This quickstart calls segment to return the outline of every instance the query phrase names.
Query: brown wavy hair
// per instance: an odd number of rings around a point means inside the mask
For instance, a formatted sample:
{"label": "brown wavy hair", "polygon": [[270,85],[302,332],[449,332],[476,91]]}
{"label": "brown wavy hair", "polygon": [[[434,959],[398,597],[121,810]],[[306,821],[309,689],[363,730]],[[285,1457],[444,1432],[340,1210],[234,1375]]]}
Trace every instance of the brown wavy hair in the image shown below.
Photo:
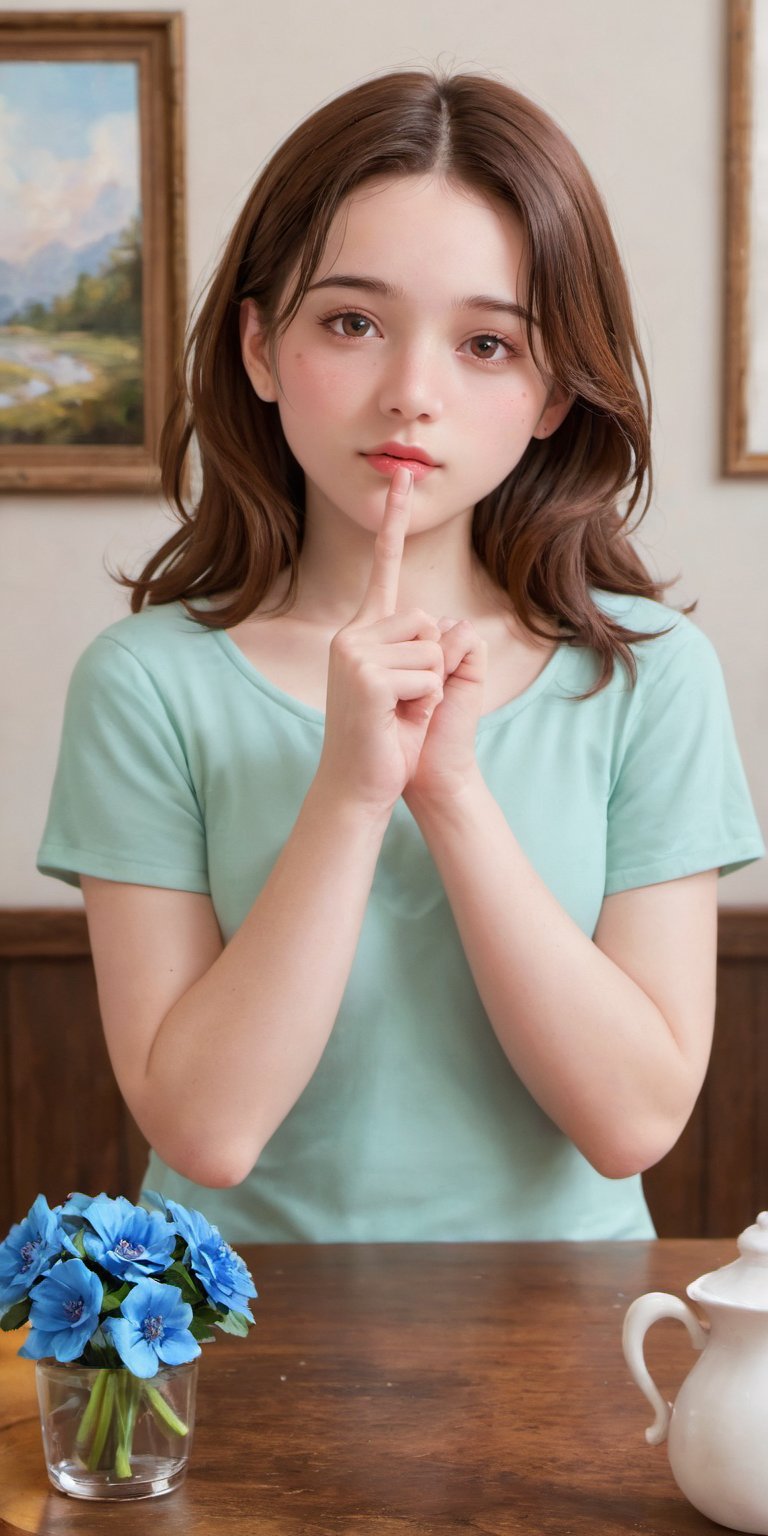
{"label": "brown wavy hair", "polygon": [[[494,77],[406,69],[370,78],[320,107],[288,136],[261,172],[245,202],[189,332],[160,446],[163,490],[181,524],[136,577],[117,576],[131,591],[131,609],[180,600],[192,616],[209,627],[231,627],[246,618],[265,600],[281,570],[290,567],[289,588],[275,614],[288,612],[296,600],[304,520],[304,474],[285,441],[276,402],[261,402],[249,382],[240,353],[239,312],[244,298],[255,299],[274,364],[280,338],[298,308],[323,254],[331,222],[344,199],[369,178],[432,173],[503,201],[522,222],[528,270],[526,309],[538,318],[547,371],[576,398],[553,436],[532,440],[507,478],[474,508],[472,548],[530,633],[548,639],[554,620],[563,643],[593,648],[602,669],[587,697],[607,685],[619,657],[634,684],[637,666],[629,644],[654,637],[619,625],[596,604],[589,588],[661,600],[671,581],[654,581],[630,541],[630,519],[646,489],[636,522],[647,512],[652,492],[650,385],[637,337],[625,274],[602,199],[577,151],[555,122],[530,100]],[[186,476],[195,438],[202,483],[196,506],[185,505]],[[195,600],[219,597],[218,606],[195,609]],[[536,339],[527,320],[527,340],[537,361]],[[293,287],[278,310],[280,296],[294,273]]]}

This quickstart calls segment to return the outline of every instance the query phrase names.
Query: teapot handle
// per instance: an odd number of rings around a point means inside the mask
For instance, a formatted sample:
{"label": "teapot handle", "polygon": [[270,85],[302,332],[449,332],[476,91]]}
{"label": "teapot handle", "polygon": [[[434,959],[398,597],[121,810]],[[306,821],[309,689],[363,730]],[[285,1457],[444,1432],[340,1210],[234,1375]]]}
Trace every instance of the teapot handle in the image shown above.
{"label": "teapot handle", "polygon": [[690,1306],[679,1298],[665,1293],[653,1292],[636,1299],[629,1307],[624,1320],[622,1342],[625,1359],[633,1379],[655,1410],[655,1421],[644,1433],[648,1444],[660,1444],[666,1439],[673,1405],[665,1401],[650,1375],[644,1360],[643,1345],[647,1329],[655,1322],[663,1318],[672,1318],[684,1323],[695,1348],[701,1350],[707,1342],[707,1333]]}

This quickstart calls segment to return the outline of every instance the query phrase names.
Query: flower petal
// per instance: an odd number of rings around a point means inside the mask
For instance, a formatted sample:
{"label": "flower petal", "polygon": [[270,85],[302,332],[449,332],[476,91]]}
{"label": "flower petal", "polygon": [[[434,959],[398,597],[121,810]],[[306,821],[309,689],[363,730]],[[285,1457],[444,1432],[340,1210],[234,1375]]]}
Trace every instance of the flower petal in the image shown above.
{"label": "flower petal", "polygon": [[160,1360],[164,1363],[171,1365],[187,1363],[201,1354],[201,1347],[188,1331],[175,1331],[165,1335],[159,1344],[158,1353]]}
{"label": "flower petal", "polygon": [[102,1326],[105,1333],[113,1344],[127,1368],[135,1375],[144,1379],[156,1375],[158,1368],[158,1359],[154,1347],[141,1336],[137,1328],[125,1318],[113,1318],[105,1320]]}

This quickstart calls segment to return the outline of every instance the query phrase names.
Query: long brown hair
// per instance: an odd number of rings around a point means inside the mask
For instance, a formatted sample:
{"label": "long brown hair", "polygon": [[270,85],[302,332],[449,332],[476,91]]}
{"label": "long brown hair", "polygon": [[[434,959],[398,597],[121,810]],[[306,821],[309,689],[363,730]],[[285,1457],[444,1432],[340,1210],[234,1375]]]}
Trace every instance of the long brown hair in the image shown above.
{"label": "long brown hair", "polygon": [[[285,613],[295,604],[304,522],[304,478],[283,436],[277,403],[260,401],[247,378],[241,355],[238,312],[245,297],[255,299],[274,362],[280,337],[299,307],[324,250],[331,222],[344,199],[367,179],[432,172],[505,202],[522,222],[528,270],[527,311],[538,318],[548,372],[576,399],[552,437],[532,439],[514,470],[474,508],[472,547],[531,634],[549,638],[553,619],[565,643],[594,648],[602,669],[588,696],[608,684],[618,657],[634,683],[637,668],[629,645],[650,636],[618,625],[594,601],[589,588],[660,599],[671,581],[654,581],[630,541],[630,517],[646,491],[635,523],[646,513],[652,494],[650,386],[633,319],[628,286],[603,202],[576,149],[551,118],[524,96],[493,77],[406,69],[370,79],[323,105],[290,134],[255,181],[191,328],[161,440],[162,486],[181,523],[136,578],[117,578],[132,589],[131,608],[179,600],[202,625],[230,628],[250,615],[265,599],[282,569],[289,568],[288,592],[275,613]],[[195,506],[185,504],[184,484],[194,438],[199,454],[201,489]],[[298,267],[298,275],[280,310],[279,297]],[[215,606],[194,607],[195,599],[225,597]],[[537,342],[529,320],[526,334],[535,359]]]}

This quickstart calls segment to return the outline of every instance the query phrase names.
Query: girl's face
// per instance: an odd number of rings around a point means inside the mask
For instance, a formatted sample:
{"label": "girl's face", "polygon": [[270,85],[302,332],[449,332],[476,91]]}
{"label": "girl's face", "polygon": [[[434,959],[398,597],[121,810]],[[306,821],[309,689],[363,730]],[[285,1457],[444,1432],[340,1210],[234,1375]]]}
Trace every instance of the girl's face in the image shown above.
{"label": "girl's face", "polygon": [[307,518],[334,508],[372,532],[378,528],[395,459],[375,458],[383,444],[420,448],[437,466],[416,477],[409,533],[421,532],[469,511],[515,468],[532,437],[550,436],[563,419],[572,400],[535,366],[526,343],[524,319],[513,311],[525,292],[521,224],[508,209],[472,191],[430,176],[376,179],[363,185],[338,209],[319,268],[278,348],[279,383],[270,365],[252,299],[242,305],[241,326],[244,365],[260,398],[277,402],[286,440],[305,473]]}

